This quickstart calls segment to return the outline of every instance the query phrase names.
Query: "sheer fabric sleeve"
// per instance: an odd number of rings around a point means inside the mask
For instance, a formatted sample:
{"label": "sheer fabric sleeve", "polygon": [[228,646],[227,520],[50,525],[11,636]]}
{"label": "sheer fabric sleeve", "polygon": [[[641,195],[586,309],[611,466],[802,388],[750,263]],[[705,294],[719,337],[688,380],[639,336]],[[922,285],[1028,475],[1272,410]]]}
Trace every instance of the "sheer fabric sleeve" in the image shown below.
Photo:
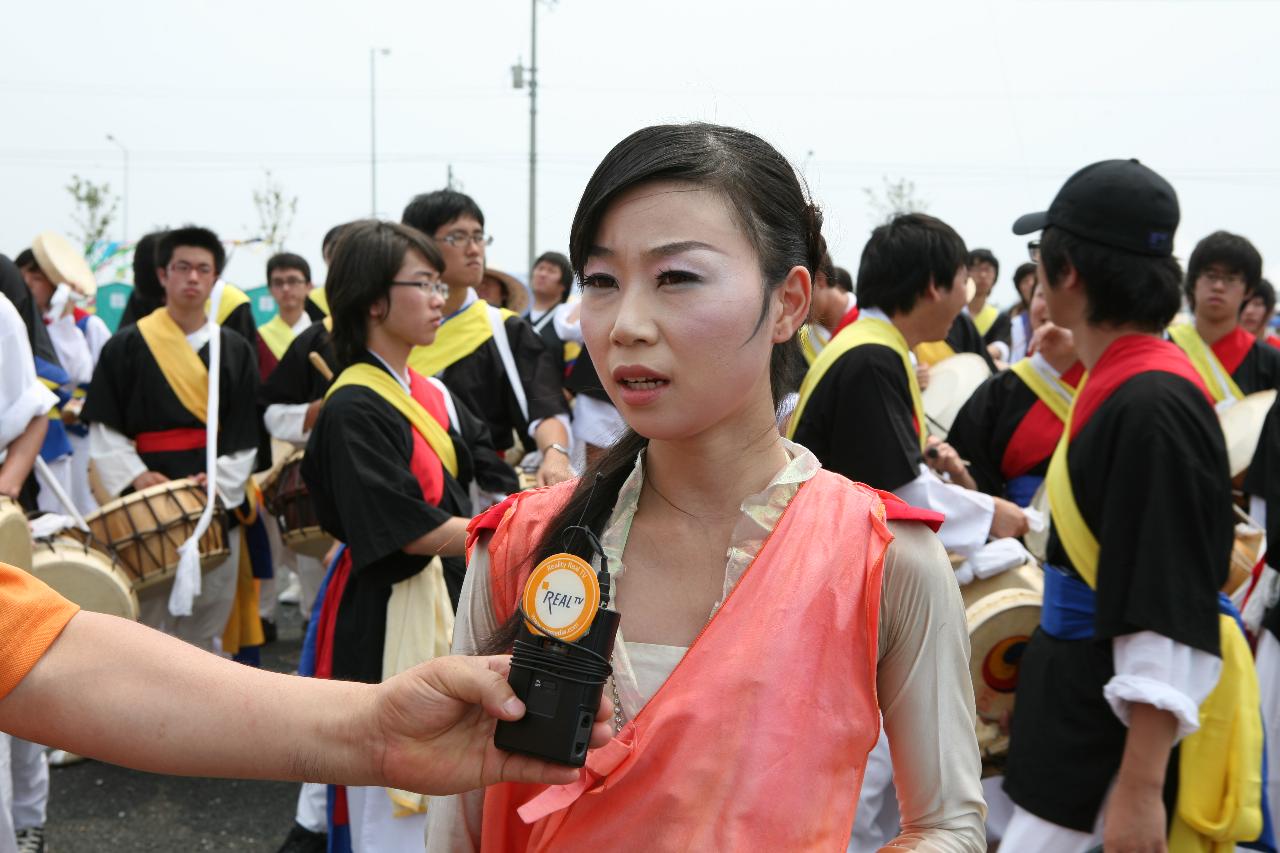
{"label": "sheer fabric sleeve", "polygon": [[883,850],[941,853],[977,853],[986,849],[984,821],[986,814],[980,779],[981,767],[975,732],[975,707],[969,671],[969,642],[965,613],[956,580],[940,541],[923,525],[907,522],[890,522],[895,537],[885,556],[877,681],[881,711],[893,761],[901,818],[901,833]]}

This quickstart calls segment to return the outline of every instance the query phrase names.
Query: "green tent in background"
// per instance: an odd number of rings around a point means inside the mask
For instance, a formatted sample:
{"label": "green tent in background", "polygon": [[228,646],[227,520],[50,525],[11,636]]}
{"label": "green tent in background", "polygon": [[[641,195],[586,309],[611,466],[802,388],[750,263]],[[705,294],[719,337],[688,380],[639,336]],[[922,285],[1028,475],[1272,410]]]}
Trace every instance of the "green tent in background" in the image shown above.
{"label": "green tent in background", "polygon": [[98,286],[95,299],[95,312],[104,322],[112,333],[116,332],[133,289],[132,285],[120,281]]}

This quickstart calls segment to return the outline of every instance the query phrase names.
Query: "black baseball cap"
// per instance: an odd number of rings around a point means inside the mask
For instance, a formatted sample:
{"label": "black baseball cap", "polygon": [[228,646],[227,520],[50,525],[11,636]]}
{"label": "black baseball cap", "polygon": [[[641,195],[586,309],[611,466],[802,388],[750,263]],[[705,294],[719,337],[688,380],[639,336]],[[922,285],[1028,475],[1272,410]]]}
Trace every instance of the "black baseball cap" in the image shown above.
{"label": "black baseball cap", "polygon": [[1081,238],[1126,251],[1149,256],[1167,257],[1172,255],[1174,234],[1180,219],[1179,203],[1173,187],[1161,176],[1135,159],[1115,159],[1098,162],[1081,169],[1069,178],[1059,191],[1047,211],[1022,215],[1013,224],[1013,233],[1023,235],[1038,231],[1050,226],[1059,228]]}

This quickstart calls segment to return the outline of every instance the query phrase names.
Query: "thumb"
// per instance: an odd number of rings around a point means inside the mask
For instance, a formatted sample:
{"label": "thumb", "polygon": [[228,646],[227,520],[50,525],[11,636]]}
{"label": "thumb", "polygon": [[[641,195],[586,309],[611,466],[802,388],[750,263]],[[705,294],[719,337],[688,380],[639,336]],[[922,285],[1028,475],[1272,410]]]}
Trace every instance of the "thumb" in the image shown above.
{"label": "thumb", "polygon": [[518,719],[524,712],[524,706],[515,696],[505,678],[495,668],[491,659],[455,655],[435,659],[426,664],[442,693],[470,705],[481,705],[490,716],[506,720]]}

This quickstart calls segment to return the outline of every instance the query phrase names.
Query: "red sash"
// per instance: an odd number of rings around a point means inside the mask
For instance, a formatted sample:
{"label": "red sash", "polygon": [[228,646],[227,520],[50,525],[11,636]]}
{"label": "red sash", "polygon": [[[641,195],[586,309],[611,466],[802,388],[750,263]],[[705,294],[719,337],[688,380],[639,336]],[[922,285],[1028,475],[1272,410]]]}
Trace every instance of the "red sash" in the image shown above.
{"label": "red sash", "polygon": [[1237,325],[1233,330],[1211,345],[1211,349],[1229,375],[1233,375],[1255,343],[1256,338],[1241,326]]}
{"label": "red sash", "polygon": [[[1051,457],[1061,436],[1064,424],[1042,400],[1037,399],[1013,431],[1001,460],[1001,474],[1007,480],[1026,474]],[[1061,376],[1062,381],[1074,388],[1078,386],[1084,371],[1083,365],[1077,362]]]}
{"label": "red sash", "polygon": [[1074,439],[1098,408],[1121,386],[1139,373],[1158,371],[1180,376],[1195,385],[1204,395],[1209,404],[1213,406],[1213,400],[1199,374],[1184,352],[1172,342],[1144,334],[1131,334],[1119,338],[1110,345],[1088,375],[1074,405],[1070,438]]}
{"label": "red sash", "polygon": [[207,446],[207,433],[204,427],[198,428],[176,428],[167,430],[138,433],[134,438],[137,452],[143,454],[184,451],[202,449]]}

